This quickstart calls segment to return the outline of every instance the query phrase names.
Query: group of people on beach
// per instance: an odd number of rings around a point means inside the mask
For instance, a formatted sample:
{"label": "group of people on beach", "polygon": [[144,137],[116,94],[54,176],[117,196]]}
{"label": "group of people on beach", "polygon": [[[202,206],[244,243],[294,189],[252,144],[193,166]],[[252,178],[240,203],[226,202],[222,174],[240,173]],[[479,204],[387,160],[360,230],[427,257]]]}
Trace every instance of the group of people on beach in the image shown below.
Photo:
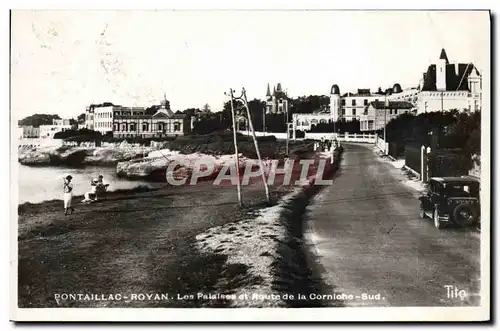
{"label": "group of people on beach", "polygon": [[[93,202],[98,200],[100,195],[107,191],[109,184],[104,184],[102,175],[100,175],[96,178],[92,179],[90,184],[91,186],[90,191],[84,192],[84,200],[81,201],[84,203],[88,203]],[[72,206],[73,186],[72,182],[73,176],[69,175],[64,178],[63,191],[63,198],[65,213],[65,215],[72,214],[75,210]]]}

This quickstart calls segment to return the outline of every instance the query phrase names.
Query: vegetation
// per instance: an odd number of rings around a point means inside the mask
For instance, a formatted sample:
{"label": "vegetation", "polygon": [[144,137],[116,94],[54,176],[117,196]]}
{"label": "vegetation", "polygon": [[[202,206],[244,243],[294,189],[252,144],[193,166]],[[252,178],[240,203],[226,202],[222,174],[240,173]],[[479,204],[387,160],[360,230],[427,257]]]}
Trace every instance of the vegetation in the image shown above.
{"label": "vegetation", "polygon": [[451,176],[466,175],[471,167],[473,155],[481,155],[481,116],[480,112],[469,113],[454,110],[443,113],[439,112],[424,113],[417,116],[410,114],[404,114],[388,122],[386,135],[389,143],[389,154],[395,157],[405,154],[406,164],[415,169],[420,169],[420,149],[422,145],[431,147],[431,153],[428,160],[429,171],[431,176]]}
{"label": "vegetation", "polygon": [[336,122],[325,123],[321,123],[312,126],[310,132],[327,133],[333,132],[342,133],[361,133],[359,120],[345,121],[347,120],[343,119]]}
{"label": "vegetation", "polygon": [[424,113],[417,116],[412,114],[406,113],[390,121],[387,125],[386,133],[387,141],[390,143],[432,146],[434,148],[447,149],[462,148],[467,155],[480,154],[480,141],[481,119],[479,112],[470,113],[453,110],[448,112],[438,112]]}
{"label": "vegetation", "polygon": [[62,139],[70,141],[78,141],[76,142],[85,141],[93,141],[102,139],[102,136],[100,132],[87,129],[83,128],[85,129],[73,130],[68,130],[55,133],[54,138],[57,139]]}
{"label": "vegetation", "polygon": [[60,119],[60,117],[56,114],[35,114],[22,119],[17,123],[21,126],[29,126],[38,127],[41,125],[52,125],[54,119]]}

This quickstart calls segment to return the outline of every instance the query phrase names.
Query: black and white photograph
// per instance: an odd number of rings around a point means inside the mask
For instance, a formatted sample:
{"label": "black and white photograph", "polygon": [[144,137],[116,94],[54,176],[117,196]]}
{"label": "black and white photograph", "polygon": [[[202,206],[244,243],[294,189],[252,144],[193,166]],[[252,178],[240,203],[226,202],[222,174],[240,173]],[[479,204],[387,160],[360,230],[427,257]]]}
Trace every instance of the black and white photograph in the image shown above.
{"label": "black and white photograph", "polygon": [[148,9],[84,10],[16,9],[10,11],[10,192],[11,208],[10,319],[16,321],[416,321],[480,322],[490,320],[491,74],[491,13],[487,10],[196,10]]}

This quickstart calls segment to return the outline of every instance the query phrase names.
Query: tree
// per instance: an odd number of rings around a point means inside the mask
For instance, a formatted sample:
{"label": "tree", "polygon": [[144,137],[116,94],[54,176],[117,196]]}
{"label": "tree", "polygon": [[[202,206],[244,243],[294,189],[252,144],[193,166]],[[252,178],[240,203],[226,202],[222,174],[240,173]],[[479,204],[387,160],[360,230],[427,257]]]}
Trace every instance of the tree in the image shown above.
{"label": "tree", "polygon": [[[225,129],[232,128],[231,102],[230,100],[229,100],[224,103],[222,112],[218,113],[220,114],[220,118],[221,126]],[[242,102],[238,100],[234,100],[233,102],[234,112],[235,110],[235,115],[242,114],[244,113],[244,106]]]}
{"label": "tree", "polygon": [[202,107],[202,111],[205,113],[207,113],[211,112],[211,109],[209,104],[207,103]]}
{"label": "tree", "polygon": [[330,102],[330,97],[323,95],[312,95],[308,96],[302,96],[295,99],[289,99],[289,111],[291,114],[296,113],[312,113],[316,111],[324,109],[328,107]]}
{"label": "tree", "polygon": [[263,131],[263,120],[264,120],[263,116],[265,116],[266,102],[259,99],[255,99],[248,101],[248,108],[249,108],[252,119],[252,123],[255,131]]}
{"label": "tree", "polygon": [[55,114],[35,114],[30,116],[29,116],[19,121],[18,124],[22,126],[29,126],[38,127],[41,125],[52,125],[54,119],[60,119],[59,115]]}
{"label": "tree", "polygon": [[189,108],[185,110],[181,113],[183,113],[189,116],[194,116],[200,113],[201,112],[200,109],[196,108]]}
{"label": "tree", "polygon": [[85,122],[86,118],[86,114],[84,113],[81,114],[77,116],[77,121],[80,123]]}

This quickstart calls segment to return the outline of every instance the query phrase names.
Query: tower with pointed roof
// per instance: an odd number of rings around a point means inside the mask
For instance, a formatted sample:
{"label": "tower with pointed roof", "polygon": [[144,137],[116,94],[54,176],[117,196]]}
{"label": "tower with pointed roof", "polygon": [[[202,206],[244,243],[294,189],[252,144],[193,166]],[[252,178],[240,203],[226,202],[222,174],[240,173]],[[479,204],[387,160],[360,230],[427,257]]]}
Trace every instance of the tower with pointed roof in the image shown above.
{"label": "tower with pointed roof", "polygon": [[446,54],[446,52],[443,48],[436,64],[436,89],[439,91],[446,91],[447,86],[446,85],[446,76],[447,66],[449,63],[448,58]]}
{"label": "tower with pointed roof", "polygon": [[273,93],[271,94],[270,90],[270,86],[268,82],[266,97],[266,113],[288,113],[288,97],[286,93],[282,88],[281,83],[279,83],[273,87]]}

